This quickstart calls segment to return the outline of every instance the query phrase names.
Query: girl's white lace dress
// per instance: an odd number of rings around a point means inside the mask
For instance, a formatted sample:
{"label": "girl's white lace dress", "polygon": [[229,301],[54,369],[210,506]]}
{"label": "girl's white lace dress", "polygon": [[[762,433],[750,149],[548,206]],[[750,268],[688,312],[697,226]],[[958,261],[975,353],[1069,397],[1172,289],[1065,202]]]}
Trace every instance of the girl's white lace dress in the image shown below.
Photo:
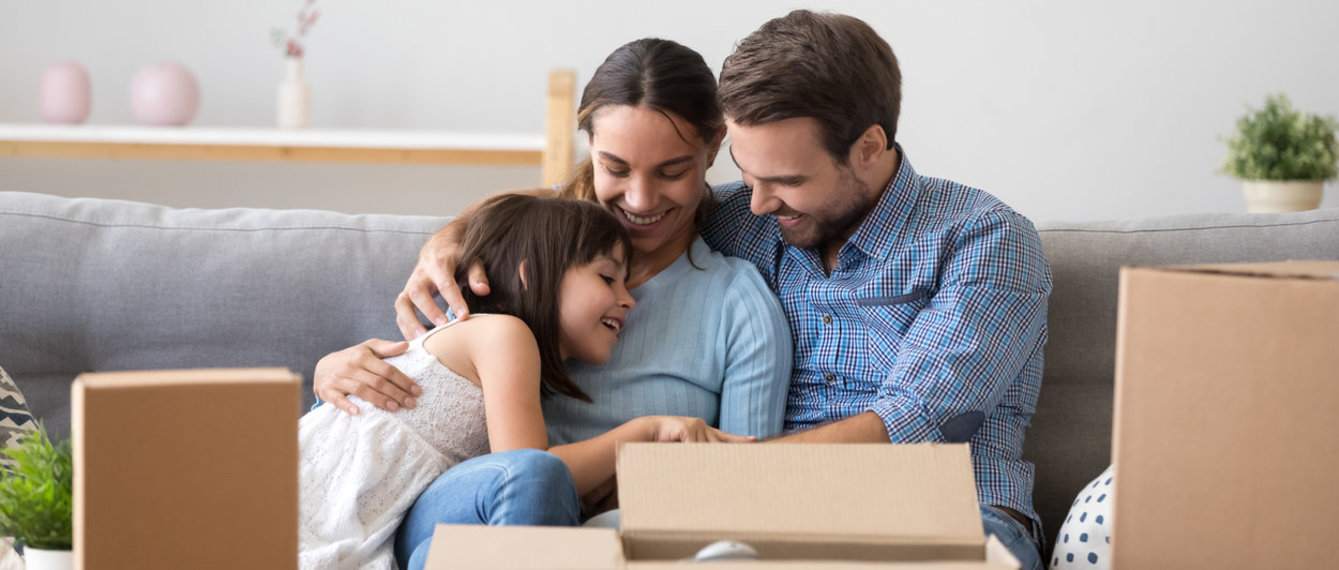
{"label": "girl's white lace dress", "polygon": [[419,383],[423,390],[415,409],[387,412],[355,397],[349,397],[361,410],[356,417],[327,404],[319,406],[301,418],[299,427],[300,477],[299,568],[394,568],[393,537],[402,518],[422,491],[452,465],[489,452],[482,389],[447,368],[423,348],[423,341],[449,324],[413,340],[406,354],[386,360]]}

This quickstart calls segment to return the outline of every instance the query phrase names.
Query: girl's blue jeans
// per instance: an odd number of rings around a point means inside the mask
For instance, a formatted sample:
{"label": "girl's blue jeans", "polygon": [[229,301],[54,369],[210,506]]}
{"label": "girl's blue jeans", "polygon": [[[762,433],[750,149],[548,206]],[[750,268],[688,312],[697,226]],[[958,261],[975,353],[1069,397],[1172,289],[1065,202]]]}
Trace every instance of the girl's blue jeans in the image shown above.
{"label": "girl's blue jeans", "polygon": [[574,526],[580,523],[579,499],[570,471],[562,460],[547,452],[530,449],[523,449],[490,454],[470,459],[451,468],[430,485],[413,504],[395,537],[395,555],[401,569],[423,569],[430,543],[437,524],[533,525],[540,526]]}

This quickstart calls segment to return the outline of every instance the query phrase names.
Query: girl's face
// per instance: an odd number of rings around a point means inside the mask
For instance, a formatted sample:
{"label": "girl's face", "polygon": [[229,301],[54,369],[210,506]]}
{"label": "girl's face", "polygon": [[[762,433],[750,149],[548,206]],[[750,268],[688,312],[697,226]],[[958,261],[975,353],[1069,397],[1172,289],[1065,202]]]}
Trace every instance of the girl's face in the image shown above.
{"label": "girl's face", "polygon": [[692,242],[695,235],[694,216],[705,190],[705,173],[714,160],[720,145],[720,136],[711,144],[703,144],[695,128],[676,115],[640,107],[617,105],[599,109],[593,119],[590,139],[596,197],[603,206],[613,212],[630,234],[638,263],[677,259]]}
{"label": "girl's face", "polygon": [[564,274],[560,288],[559,309],[559,350],[563,359],[574,358],[589,364],[600,365],[608,360],[629,312],[636,304],[626,287],[626,254],[620,244],[612,256],[601,256],[589,263],[572,267]]}

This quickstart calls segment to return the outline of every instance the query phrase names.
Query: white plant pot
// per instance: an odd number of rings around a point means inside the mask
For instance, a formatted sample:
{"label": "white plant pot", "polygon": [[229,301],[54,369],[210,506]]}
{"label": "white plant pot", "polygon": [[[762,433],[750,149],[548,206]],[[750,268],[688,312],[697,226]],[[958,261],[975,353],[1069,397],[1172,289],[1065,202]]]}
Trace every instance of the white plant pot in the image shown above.
{"label": "white plant pot", "polygon": [[1323,193],[1323,181],[1243,181],[1243,191],[1249,213],[1277,213],[1311,210],[1319,208]]}
{"label": "white plant pot", "polygon": [[25,570],[72,570],[74,566],[74,557],[71,550],[48,550],[25,547],[24,552]]}

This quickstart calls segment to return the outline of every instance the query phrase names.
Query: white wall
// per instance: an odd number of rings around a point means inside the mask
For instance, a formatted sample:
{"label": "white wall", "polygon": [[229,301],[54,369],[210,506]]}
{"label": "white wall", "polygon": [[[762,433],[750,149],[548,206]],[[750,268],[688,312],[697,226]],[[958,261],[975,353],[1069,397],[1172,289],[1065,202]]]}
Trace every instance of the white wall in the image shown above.
{"label": "white wall", "polygon": [[[540,132],[545,75],[551,68],[574,67],[582,83],[610,50],[631,39],[655,34],[698,48],[715,70],[736,41],[765,21],[794,7],[837,10],[864,18],[887,38],[903,63],[905,95],[899,138],[919,171],[985,188],[1036,220],[1080,220],[1243,209],[1238,182],[1216,172],[1226,151],[1221,140],[1248,103],[1258,105],[1268,92],[1286,91],[1300,108],[1339,116],[1339,3],[1326,0],[939,1],[825,1],[777,3],[760,0],[652,2],[601,0],[562,2],[471,2],[432,0],[316,0],[323,12],[308,44],[307,73],[312,84],[316,127]],[[92,0],[0,0],[0,122],[37,122],[36,93],[41,70],[64,58],[83,62],[91,71],[94,94],[92,124],[130,123],[127,84],[138,67],[159,60],[178,60],[196,72],[204,99],[195,125],[271,125],[282,57],[268,43],[269,28],[292,20],[301,0],[136,0],[125,4]],[[533,186],[540,176],[535,168],[499,168],[306,164],[121,162],[0,158],[0,189],[128,198],[187,206],[243,205],[328,208],[348,211],[445,213],[496,189]],[[722,182],[735,177],[724,157],[711,179]],[[1323,207],[1339,207],[1339,191],[1330,185]]]}

